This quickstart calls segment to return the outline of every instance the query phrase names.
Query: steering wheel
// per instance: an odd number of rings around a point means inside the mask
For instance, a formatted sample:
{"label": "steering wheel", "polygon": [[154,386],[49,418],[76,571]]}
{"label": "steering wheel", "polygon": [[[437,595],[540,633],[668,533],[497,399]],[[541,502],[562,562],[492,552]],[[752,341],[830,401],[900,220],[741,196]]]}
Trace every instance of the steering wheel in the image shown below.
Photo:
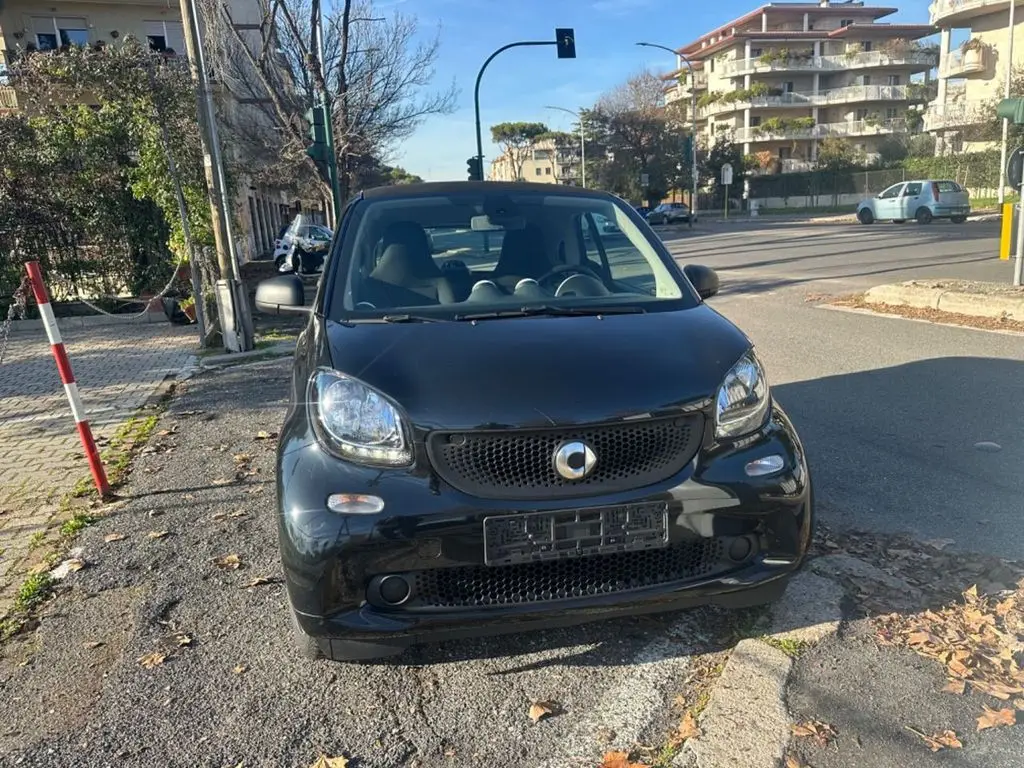
{"label": "steering wheel", "polygon": [[[538,279],[538,283],[545,288],[549,288],[548,283],[555,278],[559,278],[564,274],[580,274],[585,275],[603,283],[600,277],[591,267],[580,264],[575,265],[557,265]],[[553,290],[558,286],[552,286],[549,290]]]}

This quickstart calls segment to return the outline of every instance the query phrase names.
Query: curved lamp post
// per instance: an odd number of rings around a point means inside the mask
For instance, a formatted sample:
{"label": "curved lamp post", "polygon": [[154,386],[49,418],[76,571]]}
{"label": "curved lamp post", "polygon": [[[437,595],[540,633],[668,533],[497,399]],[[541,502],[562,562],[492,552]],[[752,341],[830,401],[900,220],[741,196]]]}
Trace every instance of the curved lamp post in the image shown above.
{"label": "curved lamp post", "polygon": [[579,112],[565,108],[556,106],[547,106],[544,108],[562,111],[572,115],[576,117],[579,123],[580,129],[581,165],[581,187],[586,188],[585,150],[585,142],[583,120]]}
{"label": "curved lamp post", "polygon": [[691,84],[691,95],[692,99],[691,108],[692,154],[691,161],[692,167],[691,174],[692,178],[691,209],[689,220],[689,224],[692,229],[693,222],[697,217],[698,200],[697,195],[698,180],[697,157],[697,129],[696,125],[697,115],[697,106],[696,85],[693,67],[688,57],[667,46],[646,42],[639,42],[635,45],[660,49],[680,58],[687,66],[690,74]]}

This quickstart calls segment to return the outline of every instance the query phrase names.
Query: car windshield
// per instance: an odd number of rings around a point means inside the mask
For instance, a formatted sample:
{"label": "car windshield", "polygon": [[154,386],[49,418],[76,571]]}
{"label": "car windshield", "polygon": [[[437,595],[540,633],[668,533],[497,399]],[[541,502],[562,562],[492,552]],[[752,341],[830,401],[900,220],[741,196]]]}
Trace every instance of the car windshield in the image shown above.
{"label": "car windshield", "polygon": [[698,303],[676,264],[666,258],[630,216],[623,204],[588,195],[498,191],[424,195],[359,201],[347,223],[327,312],[329,319],[454,320],[544,314],[573,314],[658,311],[691,307]]}

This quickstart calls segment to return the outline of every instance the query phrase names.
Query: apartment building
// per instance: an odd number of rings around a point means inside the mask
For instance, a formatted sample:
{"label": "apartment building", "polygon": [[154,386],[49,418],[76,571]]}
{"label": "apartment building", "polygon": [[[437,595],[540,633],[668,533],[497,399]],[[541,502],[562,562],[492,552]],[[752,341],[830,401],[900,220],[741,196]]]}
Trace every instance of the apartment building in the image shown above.
{"label": "apartment building", "polygon": [[[18,95],[5,76],[9,62],[22,52],[45,52],[72,45],[84,46],[113,45],[127,37],[146,41],[152,49],[169,55],[186,56],[186,50],[178,0],[67,0],[43,3],[38,0],[0,0],[0,113],[25,108]],[[294,201],[292,196],[277,188],[251,183],[243,172],[233,198],[235,205],[236,241],[240,246],[240,258],[245,262],[273,250],[274,241],[280,228],[291,219]],[[233,16],[239,24],[259,25],[261,18],[258,0],[231,0]],[[227,112],[237,115],[246,105],[225,103],[220,106]],[[224,154],[235,159],[239,159],[233,148],[227,147]]]}
{"label": "apartment building", "polygon": [[[937,97],[924,114],[924,128],[936,136],[936,151],[942,153],[979,150],[994,145],[978,136],[977,126],[994,121],[994,102],[1003,97],[1009,49],[1009,16],[1010,0],[933,0],[929,7],[930,22],[940,29],[940,56]],[[1014,12],[1014,26],[1013,69],[1024,69],[1024,0],[1017,0]],[[951,44],[955,31],[963,41],[954,49]]]}
{"label": "apartment building", "polygon": [[809,169],[817,159],[818,142],[827,137],[845,138],[869,158],[884,138],[916,129],[919,119],[910,106],[923,99],[928,87],[922,81],[938,63],[938,50],[920,42],[937,30],[928,24],[884,24],[878,20],[897,12],[896,8],[868,6],[858,1],[822,0],[808,3],[768,3],[705,34],[677,50],[677,69],[664,78],[676,82],[666,89],[666,101],[679,101],[688,111],[694,88],[698,96],[697,125],[709,143],[719,132],[730,131],[745,153],[779,160],[783,172]]}
{"label": "apartment building", "polygon": [[535,142],[532,147],[526,150],[521,157],[521,171],[516,174],[516,168],[519,164],[507,151],[492,161],[488,177],[491,181],[521,181],[570,185],[579,185],[580,166],[578,148],[574,147],[569,150],[558,148],[551,139],[542,139]]}

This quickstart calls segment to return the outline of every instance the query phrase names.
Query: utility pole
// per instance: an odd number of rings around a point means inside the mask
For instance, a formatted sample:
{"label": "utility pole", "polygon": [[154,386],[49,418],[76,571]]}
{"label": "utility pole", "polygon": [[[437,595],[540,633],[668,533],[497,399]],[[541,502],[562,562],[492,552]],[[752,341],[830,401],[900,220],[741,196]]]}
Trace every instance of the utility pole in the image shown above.
{"label": "utility pole", "polygon": [[[203,160],[215,247],[221,279],[217,282],[216,295],[224,347],[229,352],[251,351],[254,347],[252,321],[245,292],[240,277],[230,217],[231,216],[213,102],[203,48],[201,22],[194,0],[180,0],[183,28],[191,75],[196,88],[197,112],[203,149]],[[196,302],[202,301],[202,297],[197,295]]]}
{"label": "utility pole", "polygon": [[[342,203],[340,185],[340,177],[335,146],[332,103],[328,89],[319,87],[319,82],[326,83],[326,75],[323,48],[323,36],[322,3],[317,2],[314,9],[312,49],[316,58],[316,64],[320,77],[314,78],[314,89],[315,95],[313,110],[319,109],[323,117],[324,142],[323,159],[327,167],[329,180],[332,192],[332,229],[336,229],[340,220]],[[344,56],[340,66],[345,67]]]}
{"label": "utility pole", "polygon": [[[1016,0],[1010,0],[1009,9],[1007,55],[1003,98],[1008,100],[1011,96],[1011,85],[1013,69],[1013,63],[1015,12]],[[1008,137],[1009,119],[1003,118],[1002,125],[1000,169],[1000,176],[998,198],[1000,206],[1004,203],[1005,197],[1007,154],[1008,156]]]}

